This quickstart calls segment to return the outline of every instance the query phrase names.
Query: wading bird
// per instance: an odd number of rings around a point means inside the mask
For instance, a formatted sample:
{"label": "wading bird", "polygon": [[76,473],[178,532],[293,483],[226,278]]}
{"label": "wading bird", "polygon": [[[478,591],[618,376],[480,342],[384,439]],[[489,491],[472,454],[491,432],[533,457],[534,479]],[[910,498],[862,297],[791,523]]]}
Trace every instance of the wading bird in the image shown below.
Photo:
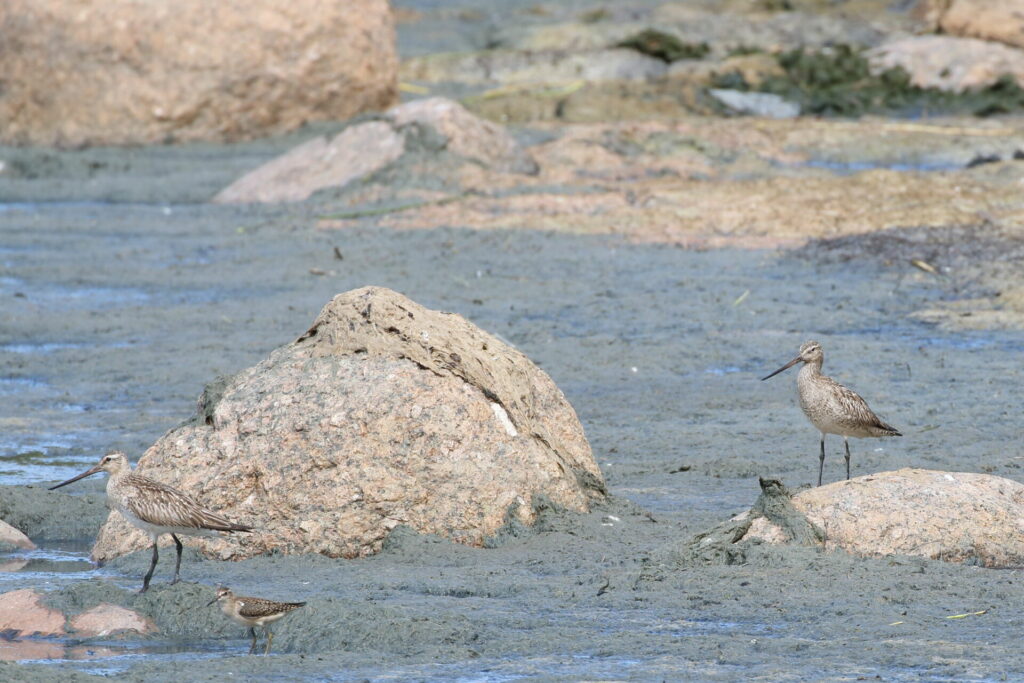
{"label": "wading bird", "polygon": [[172,584],[178,583],[183,546],[177,535],[216,535],[220,532],[251,532],[252,528],[231,522],[218,514],[206,509],[190,496],[172,487],[132,472],[131,466],[125,454],[115,451],[104,456],[96,466],[81,474],[54,486],[50,490],[62,487],[101,471],[109,472],[110,476],[106,488],[108,505],[122,514],[130,523],[146,532],[153,541],[151,566],[145,576],[141,592],[147,591],[158,560],[158,537],[168,532],[176,544],[177,560]]}
{"label": "wading bird", "polygon": [[800,404],[804,413],[810,421],[821,433],[818,486],[822,485],[822,477],[825,454],[825,434],[841,435],[844,439],[847,480],[850,480],[850,453],[848,438],[903,436],[898,430],[880,419],[859,395],[821,372],[823,361],[823,350],[817,341],[808,341],[800,347],[799,355],[788,363],[761,380],[769,379],[798,363],[804,363],[798,374],[797,381]]}
{"label": "wading bird", "polygon": [[267,637],[267,642],[264,654],[268,654],[272,645],[273,633],[268,626],[294,610],[305,605],[305,602],[286,603],[253,597],[235,596],[230,589],[222,587],[218,589],[216,597],[209,602],[207,606],[219,601],[222,612],[234,621],[248,628],[252,639],[249,655],[255,651],[257,640],[255,626],[261,626]]}

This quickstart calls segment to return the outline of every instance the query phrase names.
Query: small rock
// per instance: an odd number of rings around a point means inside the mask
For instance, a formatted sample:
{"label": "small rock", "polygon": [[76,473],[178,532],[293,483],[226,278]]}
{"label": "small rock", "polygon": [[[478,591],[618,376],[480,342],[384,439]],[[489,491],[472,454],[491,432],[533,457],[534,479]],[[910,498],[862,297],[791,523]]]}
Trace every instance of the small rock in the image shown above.
{"label": "small rock", "polygon": [[[822,530],[825,549],[841,549],[858,556],[877,557],[895,554],[919,556],[953,562],[969,562],[988,567],[1018,567],[1024,565],[1024,484],[987,474],[935,471],[910,468],[870,475],[801,491],[792,497],[792,505],[813,526]],[[773,523],[762,517],[756,520],[742,540],[760,539],[770,543],[786,542],[786,538]]]}
{"label": "small rock", "polygon": [[[714,66],[713,71],[716,75],[737,74],[749,87],[758,88],[766,79],[776,77],[786,77],[786,72],[773,55],[763,52],[758,52],[752,54],[731,56]],[[673,76],[674,70],[670,67],[669,76]]]}
{"label": "small rock", "polygon": [[301,201],[324,188],[341,188],[378,170],[401,157],[406,150],[405,132],[410,124],[422,124],[440,135],[444,146],[453,153],[499,171],[532,174],[538,171],[537,164],[501,126],[473,115],[456,102],[439,97],[412,101],[389,110],[382,121],[371,121],[350,126],[332,139],[320,137],[308,141],[246,174],[218,193],[212,200],[219,203]]}
{"label": "small rock", "polygon": [[30,589],[23,589],[0,594],[0,630],[15,629],[26,635],[61,635],[65,633],[65,617],[60,611],[46,607],[41,604],[42,594]]}
{"label": "small rock", "polygon": [[216,195],[212,201],[219,203],[300,201],[306,199],[318,190],[328,187],[340,187],[372,173],[401,156],[404,151],[404,140],[386,122],[374,121],[350,126],[329,141],[327,137],[317,137],[306,142],[241,177]]}
{"label": "small rock", "polygon": [[737,112],[776,119],[794,118],[800,115],[800,105],[786,100],[777,94],[721,89],[710,89],[710,94],[720,102]]}
{"label": "small rock", "polygon": [[537,172],[538,168],[536,163],[504,128],[492,122],[473,115],[458,103],[445,98],[434,97],[409,102],[395,107],[387,112],[386,116],[398,126],[414,123],[429,125],[448,140],[447,149],[466,158],[473,159],[498,170],[532,174]]}
{"label": "small rock", "polygon": [[401,77],[403,81],[448,82],[513,85],[532,84],[556,84],[576,81],[591,82],[622,80],[646,80],[663,76],[666,72],[666,62],[629,49],[620,48],[567,53],[565,49],[531,52],[496,50],[466,54],[447,53],[415,57],[405,61],[402,66]]}
{"label": "small rock", "polygon": [[4,521],[0,519],[0,544],[4,544],[24,549],[35,549],[36,545],[22,532]]}
{"label": "small rock", "polygon": [[897,39],[883,44],[867,52],[872,71],[877,74],[896,67],[901,68],[907,72],[913,85],[923,88],[934,88],[956,93],[993,86],[1002,76],[1011,76],[1024,87],[1024,51],[999,44],[971,38],[927,35]]}
{"label": "small rock", "polygon": [[103,603],[71,618],[70,625],[76,635],[84,637],[99,636],[106,636],[126,631],[133,631],[143,635],[158,631],[156,624],[151,620],[136,612],[122,607],[107,603]]}
{"label": "small rock", "polygon": [[939,27],[949,35],[971,37],[1001,42],[1016,47],[1024,47],[1024,0],[945,0],[949,7],[940,14]]}

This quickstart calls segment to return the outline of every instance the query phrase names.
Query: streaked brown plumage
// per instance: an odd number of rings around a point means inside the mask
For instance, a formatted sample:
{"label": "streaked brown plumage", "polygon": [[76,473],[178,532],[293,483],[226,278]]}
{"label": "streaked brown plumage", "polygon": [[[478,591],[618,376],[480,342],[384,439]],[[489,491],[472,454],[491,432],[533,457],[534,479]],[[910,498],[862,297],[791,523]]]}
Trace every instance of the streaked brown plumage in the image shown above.
{"label": "streaked brown plumage", "polygon": [[879,418],[859,395],[822,373],[823,353],[819,342],[809,341],[801,346],[799,356],[761,380],[766,380],[780,373],[799,362],[805,363],[798,374],[797,383],[801,408],[813,425],[821,432],[818,486],[822,483],[825,434],[836,434],[844,437],[847,479],[850,479],[850,452],[848,442],[848,437],[863,438],[870,437],[903,436],[899,431]]}
{"label": "streaked brown plumage", "polygon": [[252,638],[249,655],[255,651],[257,639],[255,627],[261,626],[267,636],[267,642],[264,654],[268,654],[272,645],[273,634],[268,625],[278,620],[292,611],[305,605],[305,601],[290,603],[273,601],[261,598],[234,595],[231,590],[225,587],[220,587],[216,596],[208,605],[219,602],[222,612],[237,623],[247,627]]}
{"label": "streaked brown plumage", "polygon": [[177,559],[173,584],[179,581],[182,545],[177,535],[215,535],[219,532],[251,532],[251,527],[236,524],[205,508],[190,496],[174,488],[133,472],[125,454],[117,451],[106,454],[94,468],[54,486],[50,490],[64,486],[101,471],[111,473],[106,488],[108,505],[122,514],[130,523],[146,532],[153,541],[152,561],[140,592],[147,591],[158,560],[157,540],[162,533],[170,533],[176,545]]}

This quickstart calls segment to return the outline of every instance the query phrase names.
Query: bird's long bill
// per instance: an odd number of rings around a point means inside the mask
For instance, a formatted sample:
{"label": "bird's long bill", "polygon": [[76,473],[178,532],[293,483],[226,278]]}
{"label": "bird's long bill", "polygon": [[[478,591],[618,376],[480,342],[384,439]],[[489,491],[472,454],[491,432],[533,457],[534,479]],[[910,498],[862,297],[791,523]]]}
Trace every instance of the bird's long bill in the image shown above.
{"label": "bird's long bill", "polygon": [[208,607],[214,604],[215,603],[219,600],[219,597],[214,597],[206,606]]}
{"label": "bird's long bill", "polygon": [[51,487],[47,490],[53,490],[75,482],[96,473],[100,471],[101,467],[98,465],[83,473],[61,483]]}
{"label": "bird's long bill", "polygon": [[777,375],[791,367],[802,360],[799,356],[798,356],[783,366],[767,376],[762,378],[761,382],[762,381],[769,379]]}

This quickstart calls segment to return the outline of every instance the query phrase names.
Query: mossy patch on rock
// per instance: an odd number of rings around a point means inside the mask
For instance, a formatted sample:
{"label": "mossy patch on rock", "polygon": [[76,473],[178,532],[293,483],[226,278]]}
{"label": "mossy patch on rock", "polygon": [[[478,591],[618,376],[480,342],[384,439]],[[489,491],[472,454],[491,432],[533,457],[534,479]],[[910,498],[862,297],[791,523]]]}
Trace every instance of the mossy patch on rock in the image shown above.
{"label": "mossy patch on rock", "polygon": [[988,88],[961,93],[946,92],[935,88],[923,88],[912,85],[909,74],[901,68],[893,68],[873,74],[863,48],[841,44],[822,50],[800,48],[780,53],[775,58],[785,74],[766,77],[760,84],[751,84],[736,70],[720,73],[712,79],[712,87],[769,92],[800,103],[804,113],[829,116],[857,116],[869,113],[910,116],[942,113],[987,116],[1024,110],[1024,92],[1011,77],[1004,77]]}
{"label": "mossy patch on rock", "polygon": [[655,29],[646,29],[619,42],[616,47],[628,48],[669,63],[685,59],[702,59],[711,51],[707,43],[687,43],[672,35]]}

